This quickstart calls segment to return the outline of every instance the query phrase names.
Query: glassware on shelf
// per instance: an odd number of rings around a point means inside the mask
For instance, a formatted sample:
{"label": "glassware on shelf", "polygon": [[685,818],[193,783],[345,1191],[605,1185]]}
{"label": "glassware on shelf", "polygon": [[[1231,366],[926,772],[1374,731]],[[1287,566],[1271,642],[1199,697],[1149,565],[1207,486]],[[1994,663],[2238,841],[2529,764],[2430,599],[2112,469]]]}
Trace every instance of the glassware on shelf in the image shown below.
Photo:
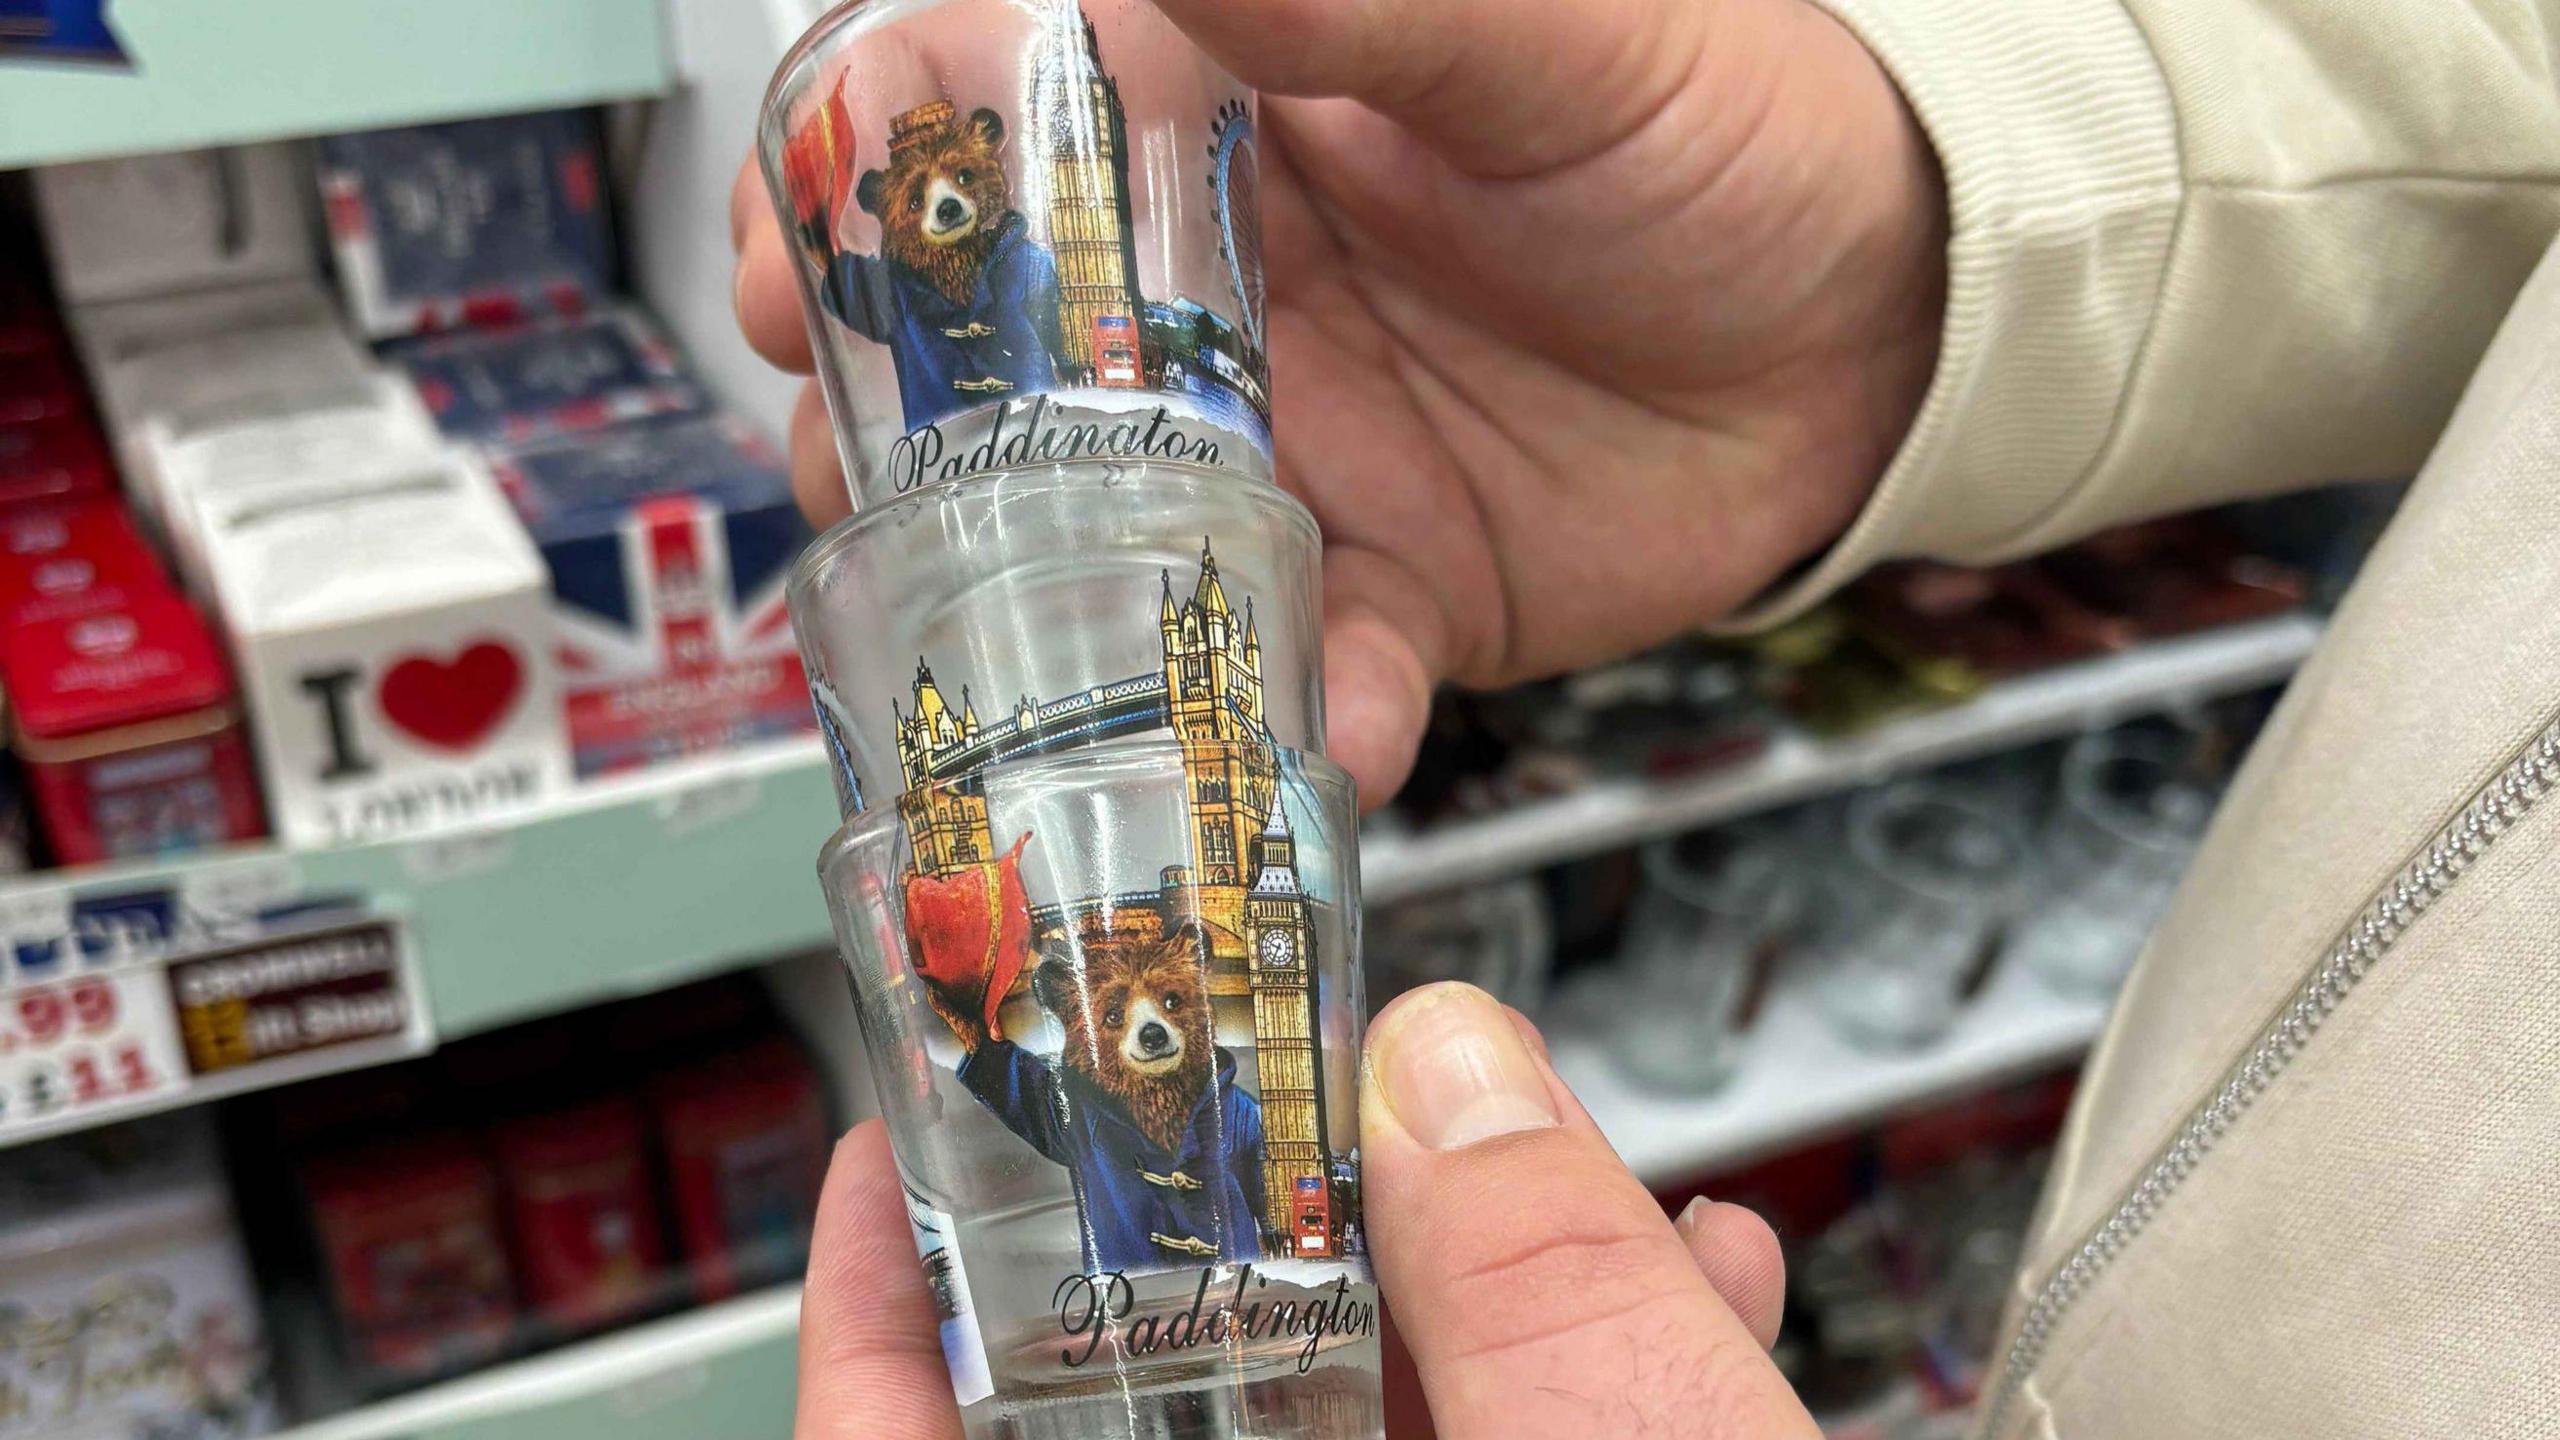
{"label": "glassware on shelf", "polygon": [[1545,895],[1534,877],[1522,877],[1397,903],[1365,917],[1364,966],[1370,1003],[1375,1009],[1407,990],[1443,981],[1472,983],[1523,1013],[1535,1013],[1543,999],[1553,958],[1553,937]]}
{"label": "glassware on shelf", "polygon": [[1832,1023],[1855,1044],[1886,1049],[1917,1049],[1943,1036],[1984,976],[2019,900],[2027,869],[2025,827],[2017,813],[1988,794],[1933,780],[1915,780],[1861,793],[1847,807],[1844,838],[1816,911],[1809,944],[1823,966],[1815,993]]}
{"label": "glassware on shelf", "polygon": [[1644,887],[1635,901],[1622,954],[1623,993],[1608,1051],[1630,1078],[1652,1089],[1701,1094],[1730,1080],[1777,963],[1804,908],[1799,875],[1783,837],[1763,826],[1743,826],[1697,832],[1648,845],[1641,854]]}
{"label": "glassware on shelf", "polygon": [[2214,786],[2172,739],[2156,733],[2123,730],[2086,735],[2065,754],[2058,795],[2037,856],[2042,902],[2016,926],[2008,953],[2058,990],[2077,995],[2108,996],[2120,985],[2191,861],[2217,803]]}

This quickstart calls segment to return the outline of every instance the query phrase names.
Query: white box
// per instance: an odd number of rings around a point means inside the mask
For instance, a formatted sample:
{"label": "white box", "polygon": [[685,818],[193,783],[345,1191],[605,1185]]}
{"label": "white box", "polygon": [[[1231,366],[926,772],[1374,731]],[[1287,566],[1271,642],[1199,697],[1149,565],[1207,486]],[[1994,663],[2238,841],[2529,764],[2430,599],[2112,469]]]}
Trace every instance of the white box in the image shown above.
{"label": "white box", "polygon": [[316,267],[308,165],[299,148],[286,143],[117,158],[38,169],[33,182],[59,292],[75,304],[200,291],[244,283],[311,274]]}
{"label": "white box", "polygon": [[134,473],[149,476],[153,507],[182,577],[193,592],[211,599],[215,593],[206,565],[202,519],[204,504],[215,497],[271,488],[302,492],[352,489],[386,467],[429,462],[446,448],[431,416],[404,377],[380,371],[355,389],[321,397],[337,403],[299,412],[239,419],[217,426],[184,426],[168,418],[147,417],[134,429]]}
{"label": "white box", "polygon": [[215,489],[192,500],[204,556],[247,697],[272,823],[289,846],[354,843],[524,812],[558,799],[571,781],[549,633],[547,576],[540,558],[484,464],[463,450],[449,449],[353,477],[319,474]]}
{"label": "white box", "polygon": [[150,524],[164,528],[162,485],[142,441],[145,422],[153,422],[167,439],[252,419],[373,401],[375,379],[385,372],[350,338],[325,292],[309,280],[299,280],[184,296],[83,307],[71,312],[71,329],[90,375],[137,506]]}

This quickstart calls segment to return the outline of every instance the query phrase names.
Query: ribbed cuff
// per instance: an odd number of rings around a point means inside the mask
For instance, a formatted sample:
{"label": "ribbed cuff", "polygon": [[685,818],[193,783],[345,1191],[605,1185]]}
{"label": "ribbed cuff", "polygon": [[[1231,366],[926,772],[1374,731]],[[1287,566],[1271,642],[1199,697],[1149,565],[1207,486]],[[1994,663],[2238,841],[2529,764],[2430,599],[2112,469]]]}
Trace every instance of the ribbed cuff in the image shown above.
{"label": "ribbed cuff", "polygon": [[1814,0],[1865,42],[1897,82],[1938,152],[1948,181],[1951,229],[1946,325],[1937,372],[1909,435],[1864,512],[1825,556],[1736,619],[1737,626],[1764,625],[1802,611],[1882,559],[1923,555],[1970,561],[1994,558],[2073,492],[2103,455],[2153,319],[2183,193],[2175,111],[2154,52],[2118,0]]}

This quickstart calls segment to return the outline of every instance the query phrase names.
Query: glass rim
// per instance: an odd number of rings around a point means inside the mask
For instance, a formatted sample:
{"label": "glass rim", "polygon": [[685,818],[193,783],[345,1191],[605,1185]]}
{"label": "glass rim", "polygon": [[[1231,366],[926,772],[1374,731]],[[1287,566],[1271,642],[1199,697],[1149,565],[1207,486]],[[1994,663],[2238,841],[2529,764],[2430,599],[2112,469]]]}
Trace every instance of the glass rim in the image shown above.
{"label": "glass rim", "polygon": [[[1951,904],[2000,903],[2016,892],[2022,883],[2021,868],[2028,862],[2030,841],[2025,827],[2013,817],[1940,779],[1903,780],[1860,796],[1851,803],[1845,826],[1848,848],[1871,873],[1934,902]],[[1908,805],[1917,802],[1961,813],[2003,835],[2011,852],[2006,875],[1969,881],[1915,865],[1890,852],[1877,832],[1874,818],[1887,804]]]}
{"label": "glass rim", "polygon": [[[1697,910],[1722,917],[1747,918],[1788,915],[1795,908],[1803,889],[1802,877],[1786,864],[1788,847],[1775,834],[1753,833],[1749,827],[1715,826],[1657,839],[1639,847],[1639,871],[1646,884]],[[1707,835],[1726,836],[1728,847],[1712,878],[1680,858],[1681,846]],[[1741,896],[1731,894],[1730,869],[1735,858],[1749,855],[1770,870],[1771,887]]]}
{"label": "glass rim", "polygon": [[[985,789],[991,782],[1054,770],[1080,771],[1119,768],[1125,773],[1047,783],[1088,788],[1128,778],[1128,772],[1161,772],[1167,776],[1187,778],[1185,756],[1202,742],[1186,742],[1169,733],[1156,733],[1097,743],[994,765],[965,776],[918,787],[870,805],[846,819],[821,847],[817,867],[821,877],[831,875],[850,854],[893,841],[906,825],[901,800],[919,792],[969,786]],[[1347,771],[1322,754],[1276,745],[1266,747],[1240,742],[1212,742],[1228,750],[1265,748],[1294,760],[1319,792],[1339,795],[1357,828],[1357,782]]]}
{"label": "glass rim", "polygon": [[[2111,763],[2132,760],[2158,764],[2165,785],[2180,784],[2179,758],[2173,745],[2156,737],[2125,731],[2089,732],[2071,743],[2064,755],[2059,791],[2063,812],[2082,818],[2117,838],[2164,855],[2192,850],[2209,824],[2215,806],[2208,802],[2204,815],[2205,824],[2186,831],[2157,820],[2148,811],[2118,801],[2097,780],[2099,770]],[[2210,788],[2199,784],[2191,787],[2211,802]]]}
{"label": "glass rim", "polygon": [[757,147],[760,153],[765,149],[762,132],[766,120],[776,113],[787,84],[795,78],[816,49],[859,12],[878,4],[882,0],[842,0],[815,19],[777,61],[773,74],[759,102]]}
{"label": "glass rim", "polygon": [[1322,529],[1302,501],[1277,485],[1225,469],[1176,460],[1059,460],[990,470],[959,479],[933,482],[900,497],[861,506],[814,538],[794,561],[786,591],[795,598],[813,590],[822,574],[865,543],[874,529],[913,515],[919,506],[992,503],[1008,489],[1029,492],[1042,488],[1097,483],[1120,486],[1173,482],[1173,488],[1213,485],[1238,494],[1245,504],[1297,529],[1303,542],[1322,543]]}

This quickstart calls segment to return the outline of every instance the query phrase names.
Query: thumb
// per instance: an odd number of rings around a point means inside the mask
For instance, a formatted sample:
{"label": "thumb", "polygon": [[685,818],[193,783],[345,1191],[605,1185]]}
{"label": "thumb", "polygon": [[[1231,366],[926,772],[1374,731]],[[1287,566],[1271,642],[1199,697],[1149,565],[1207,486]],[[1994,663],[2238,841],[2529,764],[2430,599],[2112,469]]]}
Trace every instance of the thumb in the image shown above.
{"label": "thumb", "polygon": [[1590,155],[1632,131],[1684,85],[1705,51],[1712,16],[1726,7],[1689,0],[1626,0],[1599,7],[1554,4],[1554,0],[1156,0],[1161,10],[1241,81],[1276,94],[1353,98],[1409,126],[1460,164],[1479,173],[1527,174]]}
{"label": "thumb", "polygon": [[1743,1320],[1717,1294],[1674,1229],[1503,1007],[1474,987],[1438,984],[1399,998],[1373,1027],[1362,1095],[1364,1202],[1381,1282],[1419,1371],[1439,1435],[1449,1440],[1535,1435],[1658,1433],[1763,1440],[1819,1434]]}

